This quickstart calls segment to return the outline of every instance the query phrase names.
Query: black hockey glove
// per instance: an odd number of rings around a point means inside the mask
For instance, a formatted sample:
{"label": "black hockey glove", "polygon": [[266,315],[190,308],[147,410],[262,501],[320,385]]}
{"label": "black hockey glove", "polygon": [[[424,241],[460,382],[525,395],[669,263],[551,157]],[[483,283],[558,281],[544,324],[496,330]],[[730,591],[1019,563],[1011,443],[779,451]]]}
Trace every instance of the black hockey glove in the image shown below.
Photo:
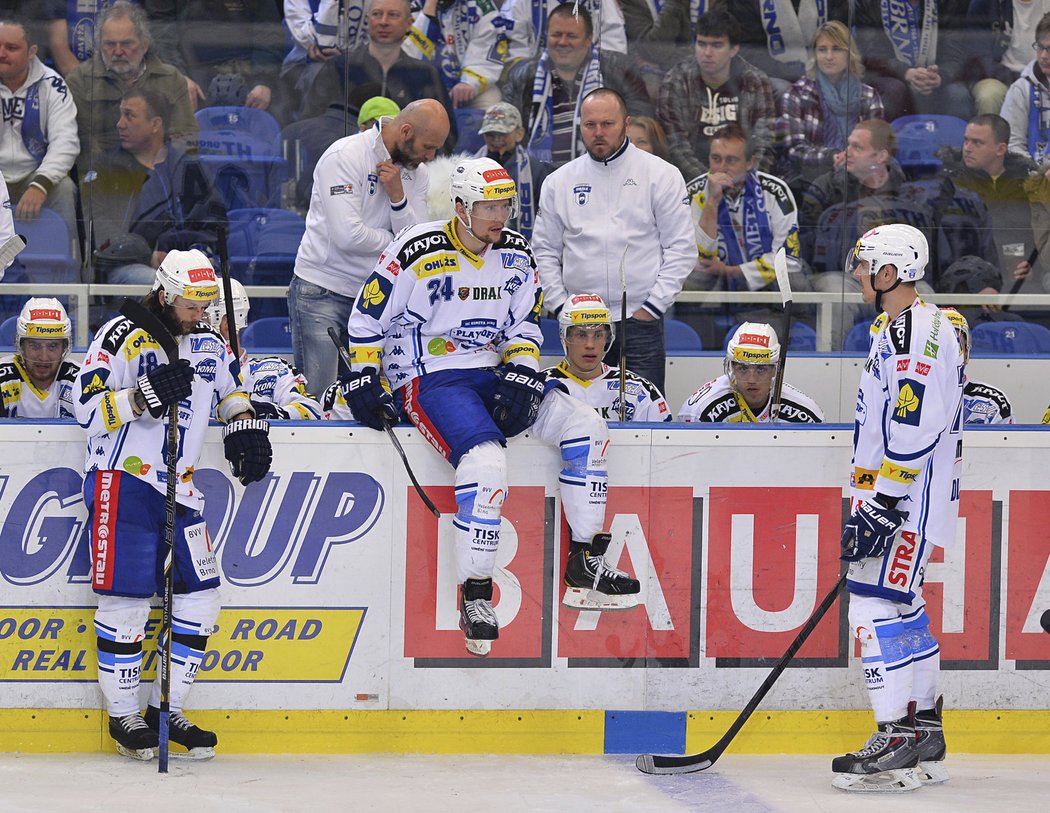
{"label": "black hockey glove", "polygon": [[351,372],[340,378],[340,386],[342,394],[354,417],[357,421],[373,429],[382,431],[386,422],[395,423],[399,416],[391,394],[383,387],[381,379],[376,369],[370,367],[361,372]]}
{"label": "black hockey glove", "polygon": [[256,418],[271,420],[286,420],[291,418],[289,412],[273,403],[266,401],[252,399],[251,402]]}
{"label": "black hockey glove", "polygon": [[223,428],[224,454],[230,464],[232,473],[244,486],[260,480],[268,473],[272,460],[272,448],[268,437],[269,425],[266,420],[258,419],[232,421]]}
{"label": "black hockey glove", "polygon": [[908,513],[887,506],[880,502],[880,496],[876,495],[871,499],[859,505],[845,525],[841,540],[842,550],[841,559],[845,561],[859,561],[865,558],[882,556],[890,546],[896,533],[908,517]]}
{"label": "black hockey glove", "polygon": [[545,379],[541,374],[523,365],[508,364],[495,371],[499,379],[493,398],[492,416],[497,426],[508,438],[517,435],[530,427],[536,420],[540,404],[545,393]]}
{"label": "black hockey glove", "polygon": [[165,363],[138,378],[137,385],[144,398],[149,413],[155,418],[162,417],[167,407],[177,404],[181,401],[190,397],[192,390],[192,383],[195,370],[185,358],[172,363]]}

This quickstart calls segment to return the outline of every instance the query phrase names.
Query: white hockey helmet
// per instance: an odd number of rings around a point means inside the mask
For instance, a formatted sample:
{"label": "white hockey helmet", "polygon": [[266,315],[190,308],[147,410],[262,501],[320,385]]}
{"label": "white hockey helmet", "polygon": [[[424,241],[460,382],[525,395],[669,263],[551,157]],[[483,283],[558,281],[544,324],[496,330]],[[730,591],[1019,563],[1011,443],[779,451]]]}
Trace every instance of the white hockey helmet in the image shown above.
{"label": "white hockey helmet", "polygon": [[869,275],[874,276],[885,265],[893,265],[897,271],[897,279],[902,282],[914,282],[923,278],[929,257],[928,243],[924,234],[918,229],[910,225],[897,223],[878,226],[868,231],[859,239],[847,258],[846,273],[852,275],[862,260],[869,262]]}
{"label": "white hockey helmet", "polygon": [[731,363],[751,365],[776,365],[780,358],[780,344],[776,333],[770,325],[763,323],[745,322],[735,331],[728,344],[724,367],[725,373],[731,376]]}
{"label": "white hockey helmet", "polygon": [[615,337],[615,328],[611,321],[609,309],[603,299],[597,294],[590,293],[572,295],[564,304],[559,314],[559,332],[563,348],[567,353],[567,332],[570,327],[585,327],[595,325],[605,325],[608,329],[603,353],[608,351]]}
{"label": "white hockey helmet", "polygon": [[71,321],[59,299],[48,297],[35,297],[29,299],[22,308],[16,321],[16,330],[15,349],[21,356],[21,344],[24,339],[63,339],[66,343],[62,358],[69,354],[72,341]]}
{"label": "white hockey helmet", "polygon": [[518,201],[516,184],[506,169],[494,160],[487,158],[467,158],[458,163],[452,173],[450,187],[450,197],[454,208],[457,200],[462,201],[467,213],[467,220],[465,224],[469,228],[474,205],[480,202],[503,200],[511,200],[511,209],[508,220],[518,216]]}
{"label": "white hockey helmet", "polygon": [[169,251],[157,271],[153,291],[163,287],[169,298],[180,296],[195,304],[207,303],[219,297],[219,287],[214,268],[206,255],[198,249]]}
{"label": "white hockey helmet", "polygon": [[956,309],[951,307],[940,308],[954,328],[957,336],[960,341],[960,345],[964,353],[969,353],[971,338],[969,325],[964,315]]}
{"label": "white hockey helmet", "polygon": [[[230,282],[232,298],[232,308],[237,330],[241,330],[247,325],[247,318],[250,307],[250,301],[242,284],[238,280],[230,278]],[[209,304],[207,311],[208,321],[217,331],[220,327],[222,319],[226,314],[224,291],[220,284],[218,297]]]}

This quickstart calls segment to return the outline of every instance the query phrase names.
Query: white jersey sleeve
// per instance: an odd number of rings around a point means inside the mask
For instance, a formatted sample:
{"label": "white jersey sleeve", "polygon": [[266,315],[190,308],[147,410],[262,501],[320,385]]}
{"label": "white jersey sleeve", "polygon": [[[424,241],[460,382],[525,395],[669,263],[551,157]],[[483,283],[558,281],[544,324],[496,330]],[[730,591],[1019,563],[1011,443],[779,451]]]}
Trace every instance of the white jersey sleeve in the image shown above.
{"label": "white jersey sleeve", "polygon": [[967,380],[964,389],[964,422],[968,425],[979,425],[1014,424],[1011,402],[1002,390],[988,384],[972,380]]}
{"label": "white jersey sleeve", "polygon": [[342,394],[339,382],[334,382],[322,394],[321,402],[324,420],[340,420],[353,421],[354,417]]}
{"label": "white jersey sleeve", "polygon": [[[618,368],[602,364],[602,374],[593,379],[583,379],[573,375],[564,359],[558,366],[543,370],[546,379],[557,381],[568,390],[569,394],[592,407],[608,422],[620,421],[620,376]],[[624,420],[628,422],[666,422],[672,420],[672,415],[665,399],[657,387],[646,379],[627,370],[625,377],[627,397],[624,404]]]}
{"label": "white jersey sleeve", "polygon": [[249,358],[244,371],[244,380],[245,388],[252,400],[266,401],[286,410],[292,420],[316,420],[322,417],[321,405],[306,393],[306,380],[296,369],[279,357]]}

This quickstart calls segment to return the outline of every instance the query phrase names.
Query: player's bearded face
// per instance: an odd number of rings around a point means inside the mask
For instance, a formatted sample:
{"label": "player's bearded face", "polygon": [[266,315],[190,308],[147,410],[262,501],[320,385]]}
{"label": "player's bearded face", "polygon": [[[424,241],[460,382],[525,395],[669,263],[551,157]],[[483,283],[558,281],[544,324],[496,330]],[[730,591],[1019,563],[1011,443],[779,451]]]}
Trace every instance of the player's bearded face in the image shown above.
{"label": "player's bearded face", "polygon": [[207,303],[195,304],[179,296],[175,296],[172,300],[166,300],[161,316],[162,320],[173,336],[180,336],[189,334],[197,323],[206,319]]}

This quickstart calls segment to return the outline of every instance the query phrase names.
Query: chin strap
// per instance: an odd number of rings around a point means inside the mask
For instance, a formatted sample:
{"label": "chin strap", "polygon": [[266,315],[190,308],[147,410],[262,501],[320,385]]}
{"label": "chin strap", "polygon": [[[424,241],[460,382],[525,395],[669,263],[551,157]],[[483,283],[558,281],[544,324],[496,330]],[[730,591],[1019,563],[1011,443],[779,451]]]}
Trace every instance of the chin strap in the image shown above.
{"label": "chin strap", "polygon": [[901,283],[902,281],[898,276],[894,283],[887,290],[880,290],[874,287],[874,275],[872,275],[872,287],[875,292],[875,307],[877,312],[882,312],[882,299],[883,295],[891,292],[897,288]]}

